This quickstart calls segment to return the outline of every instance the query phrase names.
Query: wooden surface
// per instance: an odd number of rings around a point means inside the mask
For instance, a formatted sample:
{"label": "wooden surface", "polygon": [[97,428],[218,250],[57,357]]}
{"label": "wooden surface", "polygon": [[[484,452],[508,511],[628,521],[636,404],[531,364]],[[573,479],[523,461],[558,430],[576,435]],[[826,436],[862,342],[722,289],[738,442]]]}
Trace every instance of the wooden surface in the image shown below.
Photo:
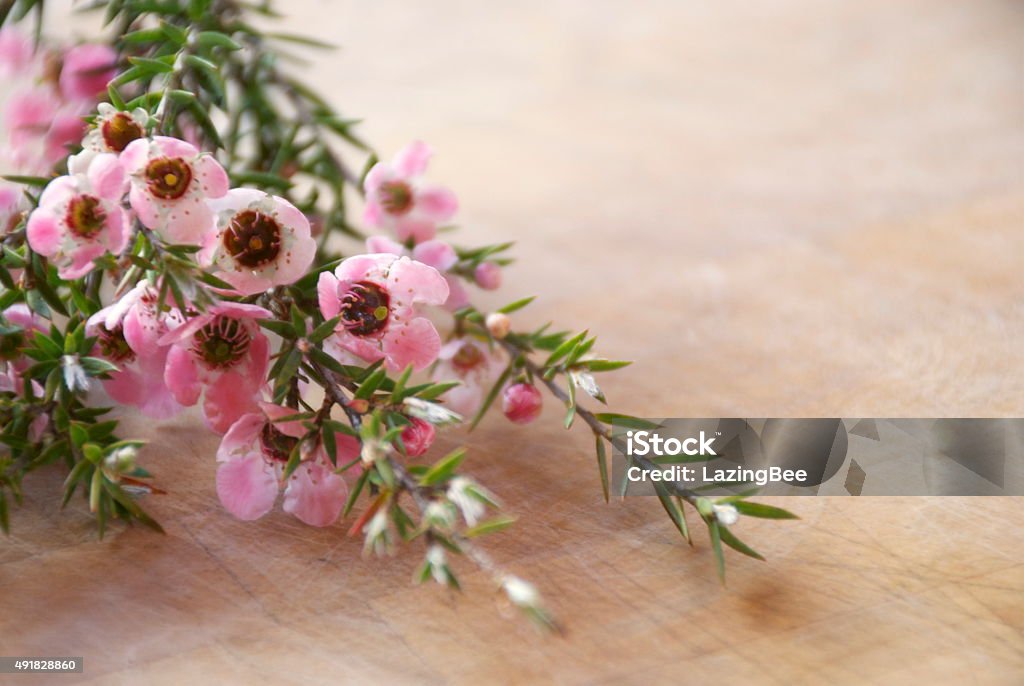
{"label": "wooden surface", "polygon": [[[1019,416],[1024,402],[1021,256],[1024,252],[1024,5],[1016,2],[700,3],[658,2],[410,3],[289,2],[293,26],[347,46],[310,70],[349,116],[367,116],[366,135],[386,152],[417,136],[439,148],[434,174],[461,193],[465,243],[516,237],[523,263],[507,273],[507,294],[541,294],[522,323],[558,322],[598,332],[604,352],[639,362],[605,383],[617,409],[656,416]],[[314,530],[277,511],[255,525],[234,521],[215,502],[213,456],[217,441],[191,412],[156,429],[131,416],[127,423],[154,440],[144,462],[172,494],[147,501],[169,534],[117,529],[98,543],[81,502],[58,514],[59,472],[33,477],[12,538],[0,547],[0,654],[84,655],[86,674],[48,682],[105,684],[478,683],[1024,684],[1024,500],[1017,498],[805,498],[784,503],[804,517],[797,523],[742,521],[737,531],[767,556],[767,564],[730,555],[729,586],[718,586],[706,542],[683,546],[656,502],[643,498],[603,505],[586,433],[560,431],[556,407],[549,407],[543,423],[524,432],[493,416],[471,435],[469,469],[507,501],[521,521],[492,542],[494,557],[537,583],[569,630],[566,639],[546,640],[509,615],[485,580],[464,566],[465,595],[410,585],[419,549],[384,562],[361,559],[359,541],[344,537],[345,526]]]}

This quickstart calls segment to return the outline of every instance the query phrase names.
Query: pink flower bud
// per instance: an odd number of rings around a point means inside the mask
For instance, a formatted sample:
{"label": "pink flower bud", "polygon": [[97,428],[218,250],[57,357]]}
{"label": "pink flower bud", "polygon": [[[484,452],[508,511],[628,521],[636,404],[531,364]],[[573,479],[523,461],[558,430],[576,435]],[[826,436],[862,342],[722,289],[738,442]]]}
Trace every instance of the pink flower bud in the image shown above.
{"label": "pink flower bud", "polygon": [[402,442],[409,457],[417,457],[425,453],[431,446],[435,439],[436,433],[435,427],[430,423],[418,418],[410,418],[411,423],[402,430],[401,437]]}
{"label": "pink flower bud", "polygon": [[509,386],[503,393],[502,408],[505,415],[510,421],[520,424],[527,424],[536,419],[540,414],[542,406],[542,396],[536,387],[527,383],[520,383]]}
{"label": "pink flower bud", "polygon": [[500,287],[502,280],[501,268],[498,264],[491,262],[483,262],[476,267],[474,274],[476,284],[481,288],[488,290],[494,290]]}

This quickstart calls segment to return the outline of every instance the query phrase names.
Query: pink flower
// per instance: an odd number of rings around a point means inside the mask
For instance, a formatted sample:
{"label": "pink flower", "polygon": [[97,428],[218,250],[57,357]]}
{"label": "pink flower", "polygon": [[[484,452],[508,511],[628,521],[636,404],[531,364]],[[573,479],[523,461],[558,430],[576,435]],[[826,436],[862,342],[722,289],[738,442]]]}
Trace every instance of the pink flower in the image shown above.
{"label": "pink flower", "polygon": [[8,234],[17,227],[29,207],[28,201],[24,194],[23,189],[19,185],[4,181],[0,181],[0,237]]}
{"label": "pink flower", "polygon": [[8,103],[5,114],[11,156],[21,172],[44,173],[68,154],[68,148],[79,142],[85,129],[85,123],[75,108],[70,109],[47,89],[36,88],[13,95]]}
{"label": "pink flower", "polygon": [[149,116],[145,109],[137,108],[130,112],[119,110],[109,103],[98,103],[98,114],[82,142],[83,149],[87,151],[121,153],[134,141],[145,137]]}
{"label": "pink flower", "polygon": [[411,251],[401,244],[384,236],[373,236],[366,240],[367,250],[372,253],[388,253],[401,256],[410,256],[414,260],[435,268],[445,279],[449,287],[449,295],[443,307],[453,312],[469,304],[469,297],[458,276],[447,272],[458,263],[458,257],[454,249],[448,243],[435,239],[428,240],[418,244]]}
{"label": "pink flower", "polygon": [[487,344],[467,337],[453,339],[441,348],[438,358],[438,362],[431,376],[435,382],[452,381],[460,381],[460,385],[446,392],[442,397],[446,405],[452,410],[466,417],[471,417],[478,412],[486,395],[505,367],[506,362],[504,354],[499,348],[490,349]]}
{"label": "pink flower", "polygon": [[534,385],[527,383],[516,383],[505,389],[502,400],[502,411],[510,421],[520,424],[527,424],[533,421],[540,415],[542,407],[542,395]]}
{"label": "pink flower", "polygon": [[255,320],[271,316],[270,312],[258,306],[239,303],[223,302],[196,316],[157,340],[160,345],[174,344],[167,357],[164,380],[177,402],[187,406],[195,405],[205,387],[204,416],[213,430],[223,433],[242,415],[254,411],[269,363],[269,345],[266,337],[260,330]]}
{"label": "pink flower", "polygon": [[479,287],[486,290],[495,290],[500,287],[502,280],[502,275],[501,268],[498,264],[491,262],[482,262],[476,268],[474,272],[474,280]]}
{"label": "pink flower", "polygon": [[108,395],[119,403],[139,407],[145,415],[156,418],[166,418],[176,415],[182,408],[165,383],[164,375],[169,346],[159,344],[159,340],[171,330],[182,323],[178,311],[162,312],[158,309],[158,291],[144,281],[124,295],[120,300],[94,314],[87,322],[87,335],[96,336],[99,355],[122,368],[103,383]]}
{"label": "pink flower", "polygon": [[318,284],[319,306],[324,317],[330,319],[340,315],[340,320],[335,336],[339,345],[367,361],[384,360],[391,371],[399,371],[411,364],[417,370],[423,369],[436,359],[440,346],[440,337],[430,320],[417,314],[419,305],[440,305],[448,298],[448,285],[436,269],[410,259],[389,254],[369,254],[346,258],[333,273],[321,273]]}
{"label": "pink flower", "polygon": [[16,76],[22,73],[32,64],[35,51],[32,39],[7,25],[0,32],[0,74],[7,76]]}
{"label": "pink flower", "polygon": [[305,274],[314,259],[317,245],[311,236],[309,220],[287,200],[253,189],[241,188],[231,190],[222,198],[209,203],[217,216],[217,233],[211,235],[207,246],[205,259],[220,269],[218,276],[235,287],[238,292],[245,295],[261,293],[274,286],[291,284]]}
{"label": "pink flower", "polygon": [[130,203],[144,225],[172,243],[201,245],[208,233],[214,229],[214,215],[205,200],[223,197],[228,191],[228,177],[222,166],[210,155],[201,153],[193,145],[171,137],[157,136],[151,139],[137,139],[128,144],[120,158],[131,181]]}
{"label": "pink flower", "polygon": [[119,253],[124,247],[128,238],[127,216],[120,204],[125,184],[124,173],[115,155],[103,154],[95,157],[90,163],[85,173],[59,177],[48,184],[41,195],[38,208],[31,213],[27,225],[27,239],[32,249],[38,253],[48,257],[57,265],[60,276],[66,279],[80,278],[93,268],[93,260],[108,252]]}
{"label": "pink flower", "polygon": [[400,151],[390,163],[378,163],[369,172],[365,181],[366,203],[364,219],[369,225],[394,230],[401,241],[411,240],[418,242],[433,238],[439,225],[453,217],[459,206],[454,194],[445,188],[423,184],[419,178],[425,171],[432,153],[431,149],[424,143],[416,141]]}
{"label": "pink flower", "polygon": [[83,44],[72,48],[64,54],[59,80],[60,90],[64,98],[70,101],[81,100],[93,100],[107,89],[107,85],[117,74],[117,54],[110,46],[99,44]]}
{"label": "pink flower", "polygon": [[408,425],[401,431],[401,440],[408,457],[418,457],[424,454],[432,445],[436,436],[436,428],[431,424],[421,419],[413,417]]}
{"label": "pink flower", "polygon": [[[34,332],[44,330],[43,321],[25,305],[19,303],[9,307],[0,314],[0,322],[11,328],[5,333],[0,334],[0,392],[24,393],[26,389],[23,385],[23,374],[33,362],[22,354]],[[42,388],[36,394],[41,395]]]}
{"label": "pink flower", "polygon": [[[230,428],[222,440],[217,455],[219,466],[216,478],[217,493],[224,507],[235,516],[244,520],[255,520],[269,512],[277,499],[285,466],[292,451],[307,431],[299,421],[276,421],[286,416],[294,414],[296,410],[262,402],[258,411],[241,416]],[[284,494],[283,509],[311,526],[328,526],[337,520],[347,498],[348,488],[342,477],[335,472],[322,445],[317,445],[290,476]],[[349,462],[359,456],[359,442],[351,436],[336,434],[337,463]]]}

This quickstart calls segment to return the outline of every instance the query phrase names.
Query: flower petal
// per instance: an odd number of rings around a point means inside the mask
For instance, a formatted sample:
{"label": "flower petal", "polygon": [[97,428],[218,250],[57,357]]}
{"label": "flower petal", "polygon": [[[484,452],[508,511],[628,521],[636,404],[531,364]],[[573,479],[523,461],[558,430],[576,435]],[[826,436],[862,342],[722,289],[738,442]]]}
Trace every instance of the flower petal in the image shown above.
{"label": "flower petal", "polygon": [[284,496],[283,509],[292,514],[308,525],[321,527],[329,525],[336,521],[347,499],[348,489],[346,482],[325,465],[318,462],[301,464],[288,481]]}
{"label": "flower petal", "polygon": [[425,172],[433,151],[427,144],[421,141],[415,141],[398,152],[392,161],[392,166],[398,175],[405,177],[421,175]]}
{"label": "flower petal", "polygon": [[279,487],[275,473],[261,457],[255,456],[247,459],[233,460],[221,463],[216,476],[216,487],[219,499],[226,509],[236,517],[246,521],[258,519],[271,510],[277,497]]}
{"label": "flower petal", "polygon": [[436,360],[441,346],[440,336],[430,320],[420,316],[408,322],[403,326],[395,326],[390,328],[384,339],[383,348],[389,369],[399,371],[412,364],[416,371],[422,370]]}

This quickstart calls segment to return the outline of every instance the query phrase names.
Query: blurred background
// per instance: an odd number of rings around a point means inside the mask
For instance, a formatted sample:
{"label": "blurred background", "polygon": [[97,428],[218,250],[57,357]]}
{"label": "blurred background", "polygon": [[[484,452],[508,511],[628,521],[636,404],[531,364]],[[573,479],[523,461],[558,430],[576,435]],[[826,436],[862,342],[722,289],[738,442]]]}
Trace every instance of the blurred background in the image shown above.
{"label": "blurred background", "polygon": [[[459,243],[470,245],[516,238],[521,263],[507,272],[503,299],[527,293],[543,296],[524,316],[531,324],[552,317],[569,329],[589,326],[602,337],[604,353],[639,360],[627,377],[608,382],[628,411],[659,416],[919,416],[1015,415],[1024,401],[1021,351],[1023,277],[1018,267],[1024,236],[1024,3],[1012,0],[784,1],[769,3],[659,1],[552,1],[514,3],[294,0],[276,5],[287,17],[279,28],[340,45],[338,52],[296,51],[311,61],[292,65],[351,118],[365,119],[360,131],[385,159],[410,140],[425,139],[437,149],[431,178],[456,190],[461,200]],[[78,17],[62,20],[69,34],[88,38],[96,23]],[[56,27],[67,14],[67,1],[49,7]]]}

